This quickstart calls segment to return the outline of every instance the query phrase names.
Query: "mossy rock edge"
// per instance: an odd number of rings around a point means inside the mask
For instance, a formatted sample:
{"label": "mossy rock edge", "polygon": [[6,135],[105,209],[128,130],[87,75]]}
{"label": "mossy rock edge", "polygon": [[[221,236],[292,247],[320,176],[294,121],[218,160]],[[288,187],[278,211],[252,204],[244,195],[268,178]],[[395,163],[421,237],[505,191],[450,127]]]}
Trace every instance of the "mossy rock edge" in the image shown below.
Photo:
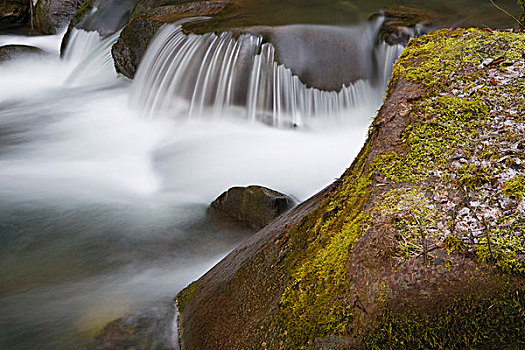
{"label": "mossy rock edge", "polygon": [[525,157],[525,80],[525,34],[507,31],[444,29],[411,41],[395,65],[387,96],[370,129],[367,142],[349,169],[332,185],[284,215],[242,244],[201,278],[180,316],[182,349],[296,349],[300,348],[331,349],[414,349],[501,348],[518,349],[525,346],[525,208],[522,194]]}

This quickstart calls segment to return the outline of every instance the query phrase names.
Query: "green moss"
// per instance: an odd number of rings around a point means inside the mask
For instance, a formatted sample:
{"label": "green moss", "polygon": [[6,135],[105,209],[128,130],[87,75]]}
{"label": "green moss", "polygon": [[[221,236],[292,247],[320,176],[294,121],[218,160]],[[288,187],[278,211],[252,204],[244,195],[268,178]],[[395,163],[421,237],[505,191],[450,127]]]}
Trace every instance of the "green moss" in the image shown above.
{"label": "green moss", "polygon": [[374,332],[365,337],[365,348],[370,349],[455,349],[484,348],[491,349],[502,348],[502,344],[513,345],[516,349],[525,346],[525,288],[512,289],[509,287],[503,295],[485,296],[481,297],[471,296],[459,297],[449,306],[432,313],[422,313],[409,310],[404,313],[386,312],[383,316],[382,326]]}
{"label": "green moss", "polygon": [[467,151],[474,146],[468,143],[488,119],[489,109],[485,102],[477,99],[472,100],[447,96],[441,96],[418,101],[413,107],[413,114],[421,117],[407,125],[403,135],[403,143],[406,148],[406,153],[402,154],[392,152],[378,156],[373,163],[374,171],[379,172],[393,182],[421,182],[437,171],[443,169],[447,166],[451,154],[461,143],[463,151]]}
{"label": "green moss", "polygon": [[369,179],[363,171],[363,163],[355,165],[356,171],[351,175],[347,174],[332,195],[316,210],[306,217],[302,223],[291,229],[290,233],[292,250],[285,261],[291,276],[286,289],[281,298],[281,310],[289,344],[296,348],[314,338],[328,335],[349,333],[353,315],[353,304],[345,298],[348,284],[348,261],[354,245],[368,227],[368,216],[360,209],[369,197]]}
{"label": "green moss", "polygon": [[443,241],[445,247],[449,253],[461,253],[465,251],[466,249],[466,245],[457,237],[453,235],[449,234],[450,235],[447,235]]}
{"label": "green moss", "polygon": [[523,44],[520,34],[504,32],[485,32],[475,29],[459,30],[451,31],[447,29],[443,29],[431,33],[416,40],[411,40],[408,46],[402,53],[398,62],[394,68],[394,73],[397,78],[401,75],[407,80],[419,83],[427,87],[430,94],[435,94],[439,91],[449,90],[453,76],[464,71],[469,71],[469,73],[455,78],[467,82],[475,81],[482,72],[475,72],[475,68],[486,58],[501,58],[505,60],[512,61],[520,58]]}
{"label": "green moss", "polygon": [[524,196],[525,192],[525,177],[522,175],[517,175],[512,178],[508,180],[505,182],[503,191],[508,197],[519,200],[522,200]]}
{"label": "green moss", "polygon": [[179,313],[182,313],[187,305],[191,300],[192,299],[196,289],[197,283],[197,281],[194,281],[181,291],[177,294],[176,299],[177,306]]}
{"label": "green moss", "polygon": [[[501,270],[507,273],[516,274],[525,274],[525,218],[519,217],[517,218],[510,218],[509,223],[501,228],[491,230],[490,234],[481,238],[475,248],[475,253],[482,262],[488,262],[493,263]],[[489,245],[488,239],[490,239],[490,247]]]}
{"label": "green moss", "polygon": [[482,185],[491,181],[492,176],[492,172],[488,169],[480,166],[476,166],[472,164],[465,164],[458,169],[457,169],[456,173],[458,177],[456,180],[458,185],[462,188],[466,188],[467,190],[471,190],[479,188]]}
{"label": "green moss", "polygon": [[82,4],[80,8],[74,13],[71,19],[71,22],[70,27],[74,26],[81,22],[84,18],[87,15],[91,12],[94,6],[94,0],[85,0]]}

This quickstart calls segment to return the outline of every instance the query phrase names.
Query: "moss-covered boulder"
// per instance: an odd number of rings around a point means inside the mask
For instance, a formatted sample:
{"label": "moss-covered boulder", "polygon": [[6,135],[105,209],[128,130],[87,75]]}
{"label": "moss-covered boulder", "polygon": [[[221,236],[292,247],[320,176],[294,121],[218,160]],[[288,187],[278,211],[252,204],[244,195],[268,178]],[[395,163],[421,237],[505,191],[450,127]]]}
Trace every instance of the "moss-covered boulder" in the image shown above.
{"label": "moss-covered boulder", "polygon": [[46,51],[36,47],[25,45],[6,45],[0,47],[0,63],[17,59],[30,56],[39,55],[47,55]]}
{"label": "moss-covered boulder", "polygon": [[29,16],[29,4],[30,4],[28,0],[2,0],[0,3],[0,29],[5,28],[21,25],[25,24]]}
{"label": "moss-covered boulder", "polygon": [[35,23],[39,31],[44,34],[55,34],[62,29],[66,27],[69,23],[73,14],[81,7],[83,0],[38,0],[35,9]]}
{"label": "moss-covered boulder", "polygon": [[260,229],[268,224],[282,214],[293,207],[295,203],[293,199],[286,195],[268,188],[256,185],[245,187],[233,187],[223,193],[211,203],[211,208],[217,212],[234,219],[253,228]]}
{"label": "moss-covered boulder", "polygon": [[195,283],[185,296],[179,319],[182,349],[295,349],[299,348],[332,349],[402,349],[521,348],[525,346],[525,166],[525,79],[525,34],[472,29],[439,30],[411,41],[395,65],[387,96],[370,129],[367,142],[349,169],[332,185],[282,216],[242,244]]}

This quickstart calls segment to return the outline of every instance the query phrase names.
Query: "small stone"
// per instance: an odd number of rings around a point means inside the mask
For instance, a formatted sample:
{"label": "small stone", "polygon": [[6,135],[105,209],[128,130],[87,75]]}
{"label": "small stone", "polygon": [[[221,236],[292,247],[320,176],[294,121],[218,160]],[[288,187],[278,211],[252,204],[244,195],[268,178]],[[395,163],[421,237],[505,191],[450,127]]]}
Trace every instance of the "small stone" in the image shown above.
{"label": "small stone", "polygon": [[292,198],[274,190],[260,186],[249,186],[247,187],[234,187],[225,192],[215,199],[211,205],[212,208],[225,215],[244,223],[253,228],[259,229],[265,226],[277,217],[295,205],[295,201]]}

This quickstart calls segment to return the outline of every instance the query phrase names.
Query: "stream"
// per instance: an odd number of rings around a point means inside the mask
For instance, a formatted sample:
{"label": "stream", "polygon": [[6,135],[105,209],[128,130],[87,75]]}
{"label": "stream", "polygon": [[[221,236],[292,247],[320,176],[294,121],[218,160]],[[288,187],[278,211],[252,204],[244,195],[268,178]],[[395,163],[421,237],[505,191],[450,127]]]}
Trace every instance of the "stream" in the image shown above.
{"label": "stream", "polygon": [[[230,51],[219,51],[215,64],[205,53],[218,51],[219,38],[182,39],[175,26],[163,39],[168,46],[167,37],[190,41],[185,45],[195,56],[179,58],[194,62],[204,62],[193,67],[169,66],[161,62],[161,53],[153,54],[140,69],[149,71],[133,82],[115,73],[109,50],[116,37],[103,40],[83,31],[77,31],[63,60],[58,55],[62,35],[38,36],[0,35],[0,45],[20,43],[41,47],[50,52],[50,56],[35,56],[0,64],[0,349],[80,349],[90,344],[94,334],[110,321],[128,314],[171,304],[176,293],[204,273],[253,232],[211,214],[207,209],[212,200],[232,186],[259,184],[289,194],[301,202],[327,186],[347,168],[364,143],[371,119],[381,103],[390,67],[400,50],[383,50],[379,57],[385,69],[378,85],[370,86],[363,80],[348,93],[354,100],[311,92],[311,100],[320,100],[319,108],[304,102],[309,94],[284,67],[279,68],[272,58],[256,57],[264,49],[252,40],[245,54],[252,61],[243,75]],[[201,91],[216,91],[248,76],[253,84],[248,88],[234,88],[223,93],[220,103],[197,94]],[[205,78],[206,72],[224,71],[229,61],[231,75]],[[280,96],[284,94],[277,110],[261,96]],[[263,86],[261,81],[279,81],[282,85]],[[168,80],[164,83],[145,79],[153,76]],[[198,90],[177,94],[189,87],[199,86]],[[348,30],[370,26],[366,23],[352,26]],[[252,94],[237,97],[240,90]],[[240,108],[238,100],[250,106]],[[266,66],[272,68],[258,75]],[[314,26],[304,30],[319,30]]]}

